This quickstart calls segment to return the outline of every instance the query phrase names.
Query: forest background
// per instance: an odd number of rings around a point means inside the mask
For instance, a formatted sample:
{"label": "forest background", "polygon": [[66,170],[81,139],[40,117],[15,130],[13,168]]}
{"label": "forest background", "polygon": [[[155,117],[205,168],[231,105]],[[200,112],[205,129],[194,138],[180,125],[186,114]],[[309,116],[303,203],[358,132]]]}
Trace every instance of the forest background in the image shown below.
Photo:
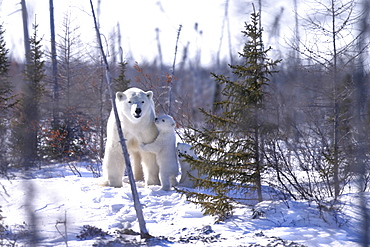
{"label": "forest background", "polygon": [[[263,10],[268,4],[258,0],[254,5],[261,17],[260,27],[265,27],[266,36],[262,36],[265,46],[273,46],[270,57],[283,60],[273,69],[277,71],[264,87],[265,96],[260,114],[265,131],[259,132],[258,147],[262,164],[261,175],[262,183],[268,183],[272,174],[279,182],[271,185],[294,198],[314,200],[326,210],[336,210],[337,198],[356,182],[359,191],[368,191],[370,182],[369,155],[368,80],[368,25],[369,9],[367,1],[340,0],[312,1],[312,5],[295,0],[289,17],[293,24],[290,30],[291,36],[280,36],[286,9],[282,8],[273,17]],[[23,24],[25,58],[20,60],[8,46],[4,39],[11,30],[2,28],[0,44],[1,88],[0,162],[2,175],[7,176],[9,169],[24,169],[52,162],[68,162],[73,169],[73,162],[88,160],[97,163],[91,170],[99,176],[104,147],[106,122],[111,106],[106,86],[104,65],[94,42],[84,43],[78,19],[66,13],[62,23],[54,23],[53,12],[50,10],[50,49],[45,49],[45,36],[39,30],[38,18],[34,18],[31,30],[27,30],[29,18],[26,1],[22,0],[19,6]],[[157,114],[170,113],[176,119],[179,128],[193,127],[200,128],[204,126],[204,115],[197,109],[201,108],[217,113],[214,103],[223,101],[222,86],[216,82],[211,73],[227,76],[230,80],[237,79],[228,66],[243,61],[238,55],[245,41],[241,35],[238,45],[232,42],[231,26],[238,25],[241,31],[245,23],[231,23],[229,6],[241,6],[247,22],[253,7],[251,2],[231,1],[226,0],[222,6],[223,12],[221,25],[217,25],[220,37],[211,43],[217,47],[207,63],[202,62],[203,52],[202,48],[189,42],[175,42],[185,35],[180,24],[174,29],[171,45],[163,44],[160,35],[160,26],[155,31],[156,55],[150,60],[137,61],[122,49],[120,28],[105,36],[107,51],[110,55],[110,65],[116,91],[121,91],[131,86],[154,91]],[[200,41],[204,31],[197,23],[192,23],[193,31]],[[172,46],[172,61],[168,62],[161,51]],[[297,7],[305,4],[305,14],[300,14]],[[265,16],[270,22],[262,25]]]}

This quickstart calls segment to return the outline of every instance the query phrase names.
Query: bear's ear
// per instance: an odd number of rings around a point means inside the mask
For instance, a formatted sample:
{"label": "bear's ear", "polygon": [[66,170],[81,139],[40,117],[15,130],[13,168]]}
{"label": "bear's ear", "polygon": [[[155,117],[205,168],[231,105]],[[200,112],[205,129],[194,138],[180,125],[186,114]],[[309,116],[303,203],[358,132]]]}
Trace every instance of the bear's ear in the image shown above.
{"label": "bear's ear", "polygon": [[153,92],[151,91],[147,91],[146,94],[149,99],[152,100],[153,96]]}
{"label": "bear's ear", "polygon": [[116,99],[118,99],[120,101],[125,100],[126,97],[124,93],[122,92],[117,92],[116,95]]}

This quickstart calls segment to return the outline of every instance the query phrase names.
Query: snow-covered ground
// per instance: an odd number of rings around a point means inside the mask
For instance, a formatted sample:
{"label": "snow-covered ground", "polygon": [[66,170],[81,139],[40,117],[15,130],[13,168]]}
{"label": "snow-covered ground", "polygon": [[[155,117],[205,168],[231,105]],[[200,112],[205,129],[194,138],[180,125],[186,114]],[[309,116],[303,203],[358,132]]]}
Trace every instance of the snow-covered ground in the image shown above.
{"label": "snow-covered ground", "polygon": [[242,206],[235,210],[234,216],[226,222],[215,224],[212,216],[204,216],[199,208],[174,191],[167,192],[159,190],[159,186],[144,188],[141,182],[137,184],[147,229],[154,238],[146,241],[132,233],[140,231],[134,208],[129,183],[122,188],[102,187],[98,185],[99,178],[94,178],[84,162],[76,166],[82,177],[73,174],[67,165],[51,165],[23,174],[18,174],[14,179],[8,180],[4,179],[0,180],[0,203],[2,207],[3,225],[8,225],[6,233],[8,238],[17,240],[19,246],[28,241],[22,234],[35,229],[38,237],[38,246],[93,246],[104,246],[110,242],[109,246],[123,246],[119,242],[126,242],[126,246],[176,246],[180,245],[215,246],[298,246],[359,246],[358,239],[360,213],[357,194],[348,193],[340,198],[343,202],[342,212],[334,216],[328,212],[323,211],[326,222],[320,216],[320,211],[315,204],[304,201],[265,201],[254,206]]}

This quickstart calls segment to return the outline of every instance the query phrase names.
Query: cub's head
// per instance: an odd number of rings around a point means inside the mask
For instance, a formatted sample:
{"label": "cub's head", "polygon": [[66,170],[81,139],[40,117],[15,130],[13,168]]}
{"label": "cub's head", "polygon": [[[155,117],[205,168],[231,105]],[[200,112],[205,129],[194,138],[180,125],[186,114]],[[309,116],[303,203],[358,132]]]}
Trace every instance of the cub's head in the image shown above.
{"label": "cub's head", "polygon": [[157,126],[158,130],[166,131],[171,130],[171,131],[175,129],[176,124],[174,120],[171,116],[167,115],[164,115],[155,119],[155,125]]}
{"label": "cub's head", "polygon": [[118,111],[124,114],[131,122],[136,123],[140,122],[143,116],[154,113],[153,91],[144,92],[143,90],[136,88],[131,88],[123,92],[116,92],[116,102]]}
{"label": "cub's head", "polygon": [[196,156],[193,149],[192,148],[191,150],[192,146],[186,143],[177,143],[177,147],[178,155],[180,159],[183,159],[183,156],[181,155],[188,155],[193,157],[197,157]]}

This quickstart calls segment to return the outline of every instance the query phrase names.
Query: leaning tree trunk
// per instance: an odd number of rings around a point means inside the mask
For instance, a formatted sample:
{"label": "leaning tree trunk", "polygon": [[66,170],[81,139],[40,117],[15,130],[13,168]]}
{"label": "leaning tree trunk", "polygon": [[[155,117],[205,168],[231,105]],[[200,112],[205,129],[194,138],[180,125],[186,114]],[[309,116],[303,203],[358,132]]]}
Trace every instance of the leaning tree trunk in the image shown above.
{"label": "leaning tree trunk", "polygon": [[149,238],[151,237],[149,233],[146,228],[145,221],[143,216],[142,207],[140,203],[138,194],[133,174],[130,160],[129,155],[127,149],[126,142],[122,132],[121,123],[115,102],[115,97],[112,88],[112,84],[109,66],[108,62],[103,49],[102,43],[98,26],[96,19],[94,10],[92,0],[90,0],[90,3],[92,11],[96,33],[97,35],[98,43],[102,56],[106,69],[106,77],[108,85],[108,89],[111,97],[113,111],[115,116],[117,128],[124,157],[126,166],[126,170],[128,175],[133,197],[134,202],[134,206],[138,220],[141,234],[141,238]]}

